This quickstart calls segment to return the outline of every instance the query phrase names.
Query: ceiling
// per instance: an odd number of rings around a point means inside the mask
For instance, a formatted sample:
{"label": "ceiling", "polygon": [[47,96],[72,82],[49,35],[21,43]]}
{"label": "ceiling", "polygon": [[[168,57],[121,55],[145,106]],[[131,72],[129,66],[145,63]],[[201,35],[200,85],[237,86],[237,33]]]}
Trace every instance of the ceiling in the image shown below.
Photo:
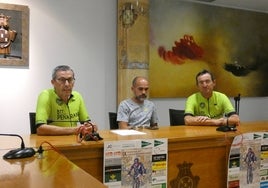
{"label": "ceiling", "polygon": [[250,10],[255,11],[268,13],[268,0],[215,0],[211,2],[207,2],[212,0],[188,0],[191,1],[202,1],[206,4],[216,5],[221,6],[235,8]]}

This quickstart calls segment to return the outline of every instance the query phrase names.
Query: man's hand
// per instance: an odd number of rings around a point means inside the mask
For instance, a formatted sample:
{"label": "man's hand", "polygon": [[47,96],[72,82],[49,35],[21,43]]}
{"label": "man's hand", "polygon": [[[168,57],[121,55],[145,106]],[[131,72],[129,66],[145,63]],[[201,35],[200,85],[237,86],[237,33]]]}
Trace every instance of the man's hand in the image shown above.
{"label": "man's hand", "polygon": [[96,132],[98,129],[97,125],[95,123],[91,122],[84,122],[84,124],[83,125],[87,127],[92,129],[92,132]]}
{"label": "man's hand", "polygon": [[204,122],[209,119],[212,119],[206,116],[197,116],[197,121],[200,122]]}
{"label": "man's hand", "polygon": [[226,118],[212,119],[210,117],[206,116],[193,116],[187,115],[189,116],[185,116],[184,121],[185,119],[185,123],[186,125],[197,126],[219,126],[226,125],[227,120]]}

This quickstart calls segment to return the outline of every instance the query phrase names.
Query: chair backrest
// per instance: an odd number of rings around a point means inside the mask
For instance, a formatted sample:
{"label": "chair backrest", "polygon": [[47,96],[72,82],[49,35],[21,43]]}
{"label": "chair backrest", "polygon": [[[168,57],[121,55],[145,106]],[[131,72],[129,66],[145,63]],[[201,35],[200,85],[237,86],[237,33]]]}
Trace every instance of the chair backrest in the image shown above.
{"label": "chair backrest", "polygon": [[119,127],[117,120],[117,113],[113,112],[109,112],[109,119],[110,127],[111,131],[113,129],[118,129]]}
{"label": "chair backrest", "polygon": [[176,125],[185,125],[184,118],[184,112],[186,111],[182,110],[174,109],[169,109],[170,124],[171,126]]}
{"label": "chair backrest", "polygon": [[30,126],[31,134],[36,134],[36,128],[35,121],[36,113],[34,112],[29,112]]}

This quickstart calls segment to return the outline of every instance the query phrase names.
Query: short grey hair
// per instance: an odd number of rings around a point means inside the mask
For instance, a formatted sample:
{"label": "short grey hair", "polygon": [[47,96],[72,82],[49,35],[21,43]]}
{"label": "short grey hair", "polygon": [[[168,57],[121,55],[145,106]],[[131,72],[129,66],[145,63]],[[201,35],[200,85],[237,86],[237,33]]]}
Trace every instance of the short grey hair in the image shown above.
{"label": "short grey hair", "polygon": [[57,75],[56,75],[58,71],[72,71],[73,75],[74,78],[74,71],[67,65],[60,65],[56,67],[53,69],[52,75],[52,79],[55,80]]}

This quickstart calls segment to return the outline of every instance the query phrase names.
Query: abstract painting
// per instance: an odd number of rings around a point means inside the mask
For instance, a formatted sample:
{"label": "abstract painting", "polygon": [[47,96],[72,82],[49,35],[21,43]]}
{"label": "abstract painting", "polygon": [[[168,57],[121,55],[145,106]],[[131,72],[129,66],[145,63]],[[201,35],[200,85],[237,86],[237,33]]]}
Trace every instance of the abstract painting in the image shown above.
{"label": "abstract painting", "polygon": [[186,97],[197,91],[195,79],[196,74],[201,70],[206,69],[212,72],[216,79],[216,86],[215,90],[225,93],[229,97],[238,95],[251,97],[262,96],[267,96],[268,92],[268,82],[266,82],[268,67],[268,14],[245,10],[210,5],[198,3],[174,0],[150,0],[150,34],[149,49],[150,47],[149,62],[150,98],[167,98]]}

